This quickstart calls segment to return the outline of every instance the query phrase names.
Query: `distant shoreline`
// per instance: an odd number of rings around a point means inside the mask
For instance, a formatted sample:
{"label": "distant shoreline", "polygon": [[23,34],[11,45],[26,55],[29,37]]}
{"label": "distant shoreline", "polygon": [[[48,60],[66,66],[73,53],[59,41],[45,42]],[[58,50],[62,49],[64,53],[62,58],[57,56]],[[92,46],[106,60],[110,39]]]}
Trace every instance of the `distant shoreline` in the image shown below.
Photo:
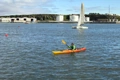
{"label": "distant shoreline", "polygon": [[[35,21],[37,22],[31,22],[27,24],[34,23],[79,23],[76,21]],[[86,24],[120,24],[120,21],[112,22],[101,22],[93,21],[95,22],[89,21],[91,22],[83,22]],[[24,23],[22,22],[0,22],[1,23]]]}
{"label": "distant shoreline", "polygon": [[[77,21],[39,21],[36,23],[77,23]],[[88,24],[96,24],[94,23],[99,24],[105,24],[103,23],[108,24],[114,24],[119,23],[120,25],[120,22],[96,22],[98,21],[94,22],[90,21],[91,22],[85,22],[86,24],[90,23]]]}

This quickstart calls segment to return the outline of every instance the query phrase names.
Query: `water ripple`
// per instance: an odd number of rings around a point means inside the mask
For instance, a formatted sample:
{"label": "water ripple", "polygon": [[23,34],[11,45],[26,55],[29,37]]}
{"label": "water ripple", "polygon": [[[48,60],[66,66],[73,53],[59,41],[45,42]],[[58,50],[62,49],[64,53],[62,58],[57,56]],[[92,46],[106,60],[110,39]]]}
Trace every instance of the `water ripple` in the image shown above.
{"label": "water ripple", "polygon": [[[0,52],[1,56],[0,61],[0,80],[119,80],[120,78],[119,73],[120,75],[120,67],[119,69],[120,63],[120,47],[119,37],[120,25],[116,24],[85,24],[90,28],[87,30],[81,30],[71,29],[71,25],[75,25],[74,24],[66,23],[62,24],[56,23],[47,23],[31,24],[25,25],[27,24],[17,23],[8,23],[10,24],[5,23],[1,23],[0,26]],[[52,54],[52,50],[62,50],[67,48],[67,46],[63,44],[62,44],[61,40],[64,39],[67,43],[69,46],[73,41],[79,49],[79,47],[85,47],[88,49],[84,52],[82,52],[74,54],[58,55],[54,55]],[[3,36],[6,32],[10,35],[7,37]],[[18,29],[18,25],[20,26]]]}

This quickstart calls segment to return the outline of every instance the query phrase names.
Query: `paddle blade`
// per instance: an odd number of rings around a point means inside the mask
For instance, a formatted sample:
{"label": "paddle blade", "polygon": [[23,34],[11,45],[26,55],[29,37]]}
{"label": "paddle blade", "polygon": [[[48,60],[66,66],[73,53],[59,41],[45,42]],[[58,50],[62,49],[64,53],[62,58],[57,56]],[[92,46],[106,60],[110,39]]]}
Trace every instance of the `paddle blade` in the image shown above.
{"label": "paddle blade", "polygon": [[63,44],[67,44],[66,43],[63,39],[62,42]]}

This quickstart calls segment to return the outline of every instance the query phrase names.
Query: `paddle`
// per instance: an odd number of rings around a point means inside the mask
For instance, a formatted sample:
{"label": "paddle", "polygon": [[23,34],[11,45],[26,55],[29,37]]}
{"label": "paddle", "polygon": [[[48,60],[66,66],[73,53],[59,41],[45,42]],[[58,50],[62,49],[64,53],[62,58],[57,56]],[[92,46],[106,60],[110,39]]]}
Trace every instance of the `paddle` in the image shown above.
{"label": "paddle", "polygon": [[66,45],[68,47],[69,47],[65,41],[63,40],[62,39],[62,43]]}
{"label": "paddle", "polygon": [[[69,47],[65,41],[63,40],[62,39],[62,43],[66,45],[68,47]],[[74,54],[74,50],[72,50],[73,52]]]}

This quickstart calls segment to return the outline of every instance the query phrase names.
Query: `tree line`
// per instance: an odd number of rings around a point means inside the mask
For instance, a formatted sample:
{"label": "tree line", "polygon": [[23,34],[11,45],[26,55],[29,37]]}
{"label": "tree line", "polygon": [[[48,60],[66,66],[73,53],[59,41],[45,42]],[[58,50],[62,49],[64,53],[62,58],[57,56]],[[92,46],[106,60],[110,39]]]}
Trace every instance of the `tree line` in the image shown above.
{"label": "tree line", "polygon": [[[32,14],[28,15],[16,15],[4,16],[0,16],[0,18],[3,17],[11,17],[9,18],[16,17],[27,17],[31,18],[31,17],[35,18],[40,21],[51,21],[49,20],[53,21],[57,20],[56,19],[57,14]],[[90,17],[90,20],[93,21],[97,21],[99,19],[116,19],[120,20],[120,16],[116,15],[117,14],[112,15],[106,14],[92,13],[88,13],[90,14],[85,14],[85,17]],[[70,17],[70,15],[64,15],[64,21],[69,21]],[[79,15],[78,13],[77,15]]]}
{"label": "tree line", "polygon": [[89,14],[85,16],[90,17],[90,20],[93,21],[98,21],[98,19],[116,19],[120,20],[120,16],[115,14],[111,15],[112,14],[105,14],[93,13],[89,13]]}

